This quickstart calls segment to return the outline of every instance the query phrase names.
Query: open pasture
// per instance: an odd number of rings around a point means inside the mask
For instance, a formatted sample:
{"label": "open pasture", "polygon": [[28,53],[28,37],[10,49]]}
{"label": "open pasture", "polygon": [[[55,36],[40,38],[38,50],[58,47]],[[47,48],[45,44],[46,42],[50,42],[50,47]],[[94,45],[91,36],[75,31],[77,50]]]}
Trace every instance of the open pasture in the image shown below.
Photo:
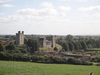
{"label": "open pasture", "polygon": [[0,75],[89,75],[89,72],[93,72],[94,74],[95,75],[100,75],[100,66],[90,66],[78,65],[74,65],[60,64],[45,64],[37,63],[27,62],[23,62],[9,61],[0,61]]}

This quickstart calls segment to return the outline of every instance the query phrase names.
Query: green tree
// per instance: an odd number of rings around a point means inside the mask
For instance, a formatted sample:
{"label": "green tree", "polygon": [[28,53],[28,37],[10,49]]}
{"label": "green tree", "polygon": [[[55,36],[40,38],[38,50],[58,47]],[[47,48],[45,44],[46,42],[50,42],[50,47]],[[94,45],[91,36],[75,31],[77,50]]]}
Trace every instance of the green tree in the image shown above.
{"label": "green tree", "polygon": [[86,43],[88,47],[89,48],[93,48],[93,43],[91,39],[92,38],[89,38]]}
{"label": "green tree", "polygon": [[95,41],[95,45],[97,46],[94,47],[99,48],[100,48],[100,39],[99,39]]}
{"label": "green tree", "polygon": [[4,51],[5,49],[4,45],[2,44],[0,44],[0,51]]}
{"label": "green tree", "polygon": [[56,44],[57,43],[60,45],[62,45],[65,40],[61,38],[59,38],[56,40]]}
{"label": "green tree", "polygon": [[87,43],[86,45],[85,41],[82,40],[81,43],[82,49],[85,49],[83,50],[87,49]]}
{"label": "green tree", "polygon": [[31,54],[32,53],[39,50],[39,44],[37,40],[33,39],[29,39],[26,44],[30,49]]}
{"label": "green tree", "polygon": [[75,50],[79,50],[79,46],[78,42],[75,42],[74,44],[74,48]]}
{"label": "green tree", "polygon": [[72,35],[67,35],[65,39],[67,42],[73,42],[73,38],[74,39]]}
{"label": "green tree", "polygon": [[63,42],[62,47],[65,51],[69,51],[69,46],[67,42]]}
{"label": "green tree", "polygon": [[6,50],[14,50],[15,49],[15,45],[13,44],[9,44],[6,46]]}
{"label": "green tree", "polygon": [[81,43],[79,42],[76,43],[79,45],[79,49],[82,49]]}
{"label": "green tree", "polygon": [[69,50],[72,50],[70,51],[74,50],[74,46],[73,43],[69,42],[71,43],[68,43],[69,47]]}

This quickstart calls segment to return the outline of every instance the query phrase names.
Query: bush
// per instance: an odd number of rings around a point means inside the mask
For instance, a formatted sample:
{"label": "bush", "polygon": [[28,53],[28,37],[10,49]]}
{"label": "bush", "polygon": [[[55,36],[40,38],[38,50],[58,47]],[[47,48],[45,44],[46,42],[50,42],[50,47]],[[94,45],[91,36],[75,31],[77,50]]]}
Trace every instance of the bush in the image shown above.
{"label": "bush", "polygon": [[55,49],[53,50],[58,51],[58,48],[56,47],[53,48]]}
{"label": "bush", "polygon": [[68,58],[67,62],[69,63],[67,64],[74,64],[81,65],[82,63],[82,61],[75,58]]}
{"label": "bush", "polygon": [[93,63],[92,62],[82,61],[82,65],[93,65]]}
{"label": "bush", "polygon": [[6,56],[5,52],[0,52],[0,60],[5,60]]}
{"label": "bush", "polygon": [[17,61],[30,61],[40,63],[50,63],[63,64],[70,64],[83,65],[93,65],[93,63],[88,62],[79,60],[75,58],[68,58],[68,59],[60,57],[52,56],[40,56],[34,55],[30,56],[32,55],[27,55],[16,53],[11,54],[9,53],[4,52],[0,52],[0,60],[4,60]]}
{"label": "bush", "polygon": [[100,66],[100,64],[96,64],[96,66]]}
{"label": "bush", "polygon": [[100,62],[100,57],[96,57],[97,62]]}
{"label": "bush", "polygon": [[32,60],[33,62],[44,63],[60,63],[58,64],[66,63],[67,62],[65,58],[58,57],[54,56],[38,56],[34,55],[33,57],[32,55]]}

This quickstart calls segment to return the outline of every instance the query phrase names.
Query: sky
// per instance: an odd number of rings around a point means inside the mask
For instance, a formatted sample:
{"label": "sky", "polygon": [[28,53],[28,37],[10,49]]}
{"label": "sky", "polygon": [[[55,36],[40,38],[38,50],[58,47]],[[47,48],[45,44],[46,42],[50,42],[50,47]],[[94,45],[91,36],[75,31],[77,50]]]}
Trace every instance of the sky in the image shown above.
{"label": "sky", "polygon": [[27,34],[33,34],[50,35],[69,35],[67,34],[76,35],[100,35],[100,0],[0,0],[0,34],[14,34],[18,32],[19,31],[24,31],[26,35]]}

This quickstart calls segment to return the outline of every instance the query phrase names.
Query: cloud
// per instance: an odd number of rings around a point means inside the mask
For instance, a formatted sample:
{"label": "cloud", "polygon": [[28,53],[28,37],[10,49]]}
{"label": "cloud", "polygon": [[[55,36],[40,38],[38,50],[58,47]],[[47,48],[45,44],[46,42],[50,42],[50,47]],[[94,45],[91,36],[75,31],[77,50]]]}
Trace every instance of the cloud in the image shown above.
{"label": "cloud", "polygon": [[66,13],[62,12],[61,14],[60,12],[60,16],[66,16]]}
{"label": "cloud", "polygon": [[3,3],[11,1],[12,0],[0,0],[0,3]]}
{"label": "cloud", "polygon": [[0,15],[4,15],[4,13],[0,12]]}
{"label": "cloud", "polygon": [[50,8],[54,6],[53,5],[51,2],[45,2],[41,3],[42,6],[46,8]]}
{"label": "cloud", "polygon": [[[0,17],[0,23],[1,27],[0,30],[3,32],[7,33],[8,31],[12,33],[13,32],[15,33],[16,31],[21,30],[22,30],[28,33],[37,34],[55,34],[53,35],[57,34],[55,35],[59,34],[64,35],[71,33],[69,34],[89,34],[90,32],[90,35],[93,31],[93,27],[94,28],[96,29],[96,33],[95,31],[96,34],[98,29],[99,32],[99,29],[100,20],[95,20],[89,21],[86,19],[88,21],[84,21],[70,20],[66,18],[60,17],[60,15],[55,16],[51,15],[53,16],[48,15],[46,16],[39,15],[35,15],[34,16],[33,11],[37,11],[39,10],[26,8],[29,10],[23,9],[24,10],[20,9],[20,11],[18,10],[16,14],[5,17]],[[85,29],[86,33],[84,31]],[[99,33],[98,31],[98,35]],[[29,13],[26,13],[27,12]]]}
{"label": "cloud", "polygon": [[57,11],[55,9],[51,8],[45,8],[37,10],[36,9],[26,8],[27,9],[22,9],[17,11],[18,14],[27,14],[31,15],[29,14],[37,16],[36,15],[42,16],[55,15],[57,14]]}
{"label": "cloud", "polygon": [[3,4],[5,5],[1,5],[0,7],[10,7],[8,8],[13,7],[14,7],[14,5],[8,4]]}
{"label": "cloud", "polygon": [[91,12],[100,11],[100,5],[96,6],[84,7],[80,8],[77,10],[84,12]]}
{"label": "cloud", "polygon": [[90,14],[86,13],[83,13],[82,16],[85,17],[89,17],[95,19],[96,18],[100,18],[100,13],[88,13]]}
{"label": "cloud", "polygon": [[70,11],[71,9],[71,7],[60,6],[59,9],[62,11]]}
{"label": "cloud", "polygon": [[63,1],[72,1],[70,0],[60,0]]}
{"label": "cloud", "polygon": [[100,0],[75,0],[82,3],[89,2],[95,2]]}
{"label": "cloud", "polygon": [[76,0],[79,2],[86,2],[90,0],[88,0]]}
{"label": "cloud", "polygon": [[98,0],[60,0],[66,2],[70,1],[74,1],[82,3],[87,2],[93,2]]}

